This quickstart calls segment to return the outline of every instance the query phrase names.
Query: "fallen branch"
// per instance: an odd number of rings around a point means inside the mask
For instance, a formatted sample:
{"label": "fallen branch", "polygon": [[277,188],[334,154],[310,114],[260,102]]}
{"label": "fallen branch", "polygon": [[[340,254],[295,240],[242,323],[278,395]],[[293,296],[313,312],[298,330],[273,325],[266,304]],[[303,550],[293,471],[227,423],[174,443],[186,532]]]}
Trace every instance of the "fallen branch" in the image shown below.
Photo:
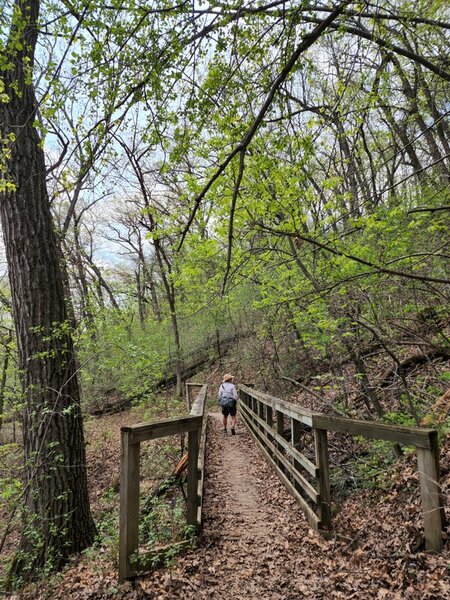
{"label": "fallen branch", "polygon": [[382,375],[378,383],[378,386],[382,387],[387,387],[397,375],[400,367],[401,370],[408,369],[414,366],[428,362],[433,359],[440,358],[446,360],[450,359],[450,351],[444,348],[433,348],[426,352],[417,353],[405,359],[400,363],[388,368]]}

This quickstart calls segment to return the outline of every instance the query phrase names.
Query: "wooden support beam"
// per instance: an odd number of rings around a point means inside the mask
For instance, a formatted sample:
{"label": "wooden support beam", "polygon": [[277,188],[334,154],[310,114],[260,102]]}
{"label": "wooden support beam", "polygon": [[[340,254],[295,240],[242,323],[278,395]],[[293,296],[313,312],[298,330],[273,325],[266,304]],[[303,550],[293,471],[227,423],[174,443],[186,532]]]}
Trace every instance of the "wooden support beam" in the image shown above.
{"label": "wooden support beam", "polygon": [[309,410],[256,390],[243,385],[239,383],[238,389],[248,394],[250,401],[253,399],[257,399],[273,409],[283,412],[286,416],[294,418],[307,425],[312,427],[312,417],[315,413]]}
{"label": "wooden support beam", "polygon": [[[262,402],[258,402],[258,416],[262,423],[263,420],[264,422],[264,418],[265,406]],[[262,432],[263,430],[263,425],[261,424],[260,423],[259,428]]]}
{"label": "wooden support beam", "polygon": [[131,433],[127,431],[122,431],[121,436],[122,451],[121,470],[120,497],[119,566],[119,583],[136,576],[135,566],[131,563],[131,558],[133,554],[137,554],[139,542],[139,492],[140,470],[140,445],[135,443],[130,442]]}
{"label": "wooden support beam", "polygon": [[438,453],[437,432],[431,439],[432,449],[417,448],[417,455],[422,503],[424,518],[424,532],[426,549],[430,551],[440,552],[443,547],[442,529],[445,521],[441,491],[439,482]]}
{"label": "wooden support beam", "polygon": [[203,417],[205,410],[207,390],[207,386],[205,384],[202,388],[198,394],[191,407],[190,416]]}
{"label": "wooden support beam", "polygon": [[[268,440],[269,444],[274,442],[274,437],[272,433],[273,429],[274,421],[273,414],[273,410],[271,406],[266,405],[265,417],[265,421],[268,429],[266,429],[266,436]],[[273,457],[273,452],[269,451],[268,449],[269,454]]]}
{"label": "wooden support beam", "polygon": [[[298,451],[299,445],[300,447],[302,429],[301,428],[301,423],[295,419],[291,419],[292,443],[293,448]],[[301,464],[299,461],[294,458],[293,461],[294,468],[300,473]],[[294,485],[299,492],[302,486],[298,482],[294,482]]]}
{"label": "wooden support beam", "polygon": [[315,439],[316,464],[318,468],[318,481],[319,503],[319,515],[322,529],[331,529],[331,501],[330,486],[329,463],[328,443],[326,430],[314,429]]}
{"label": "wooden support beam", "polygon": [[188,435],[188,464],[187,487],[187,521],[188,525],[197,526],[198,499],[198,484],[197,469],[199,450],[199,430],[194,431],[190,431]]}
{"label": "wooden support beam", "polygon": [[[276,431],[279,437],[284,437],[284,415],[282,411],[278,410],[275,411],[276,417]],[[283,446],[277,441],[276,444],[277,451],[280,455],[282,452]],[[284,471],[281,461],[277,460],[277,465],[280,470]]]}
{"label": "wooden support beam", "polygon": [[406,427],[381,423],[374,421],[367,421],[330,416],[317,413],[312,418],[314,428],[354,435],[359,435],[369,439],[381,439],[401,444],[427,448],[431,447],[430,437],[434,430],[414,427]]}
{"label": "wooden support beam", "polygon": [[121,432],[129,432],[129,444],[137,444],[149,440],[191,431],[197,431],[201,428],[202,416],[187,416],[150,423],[142,423],[130,426],[121,427]]}

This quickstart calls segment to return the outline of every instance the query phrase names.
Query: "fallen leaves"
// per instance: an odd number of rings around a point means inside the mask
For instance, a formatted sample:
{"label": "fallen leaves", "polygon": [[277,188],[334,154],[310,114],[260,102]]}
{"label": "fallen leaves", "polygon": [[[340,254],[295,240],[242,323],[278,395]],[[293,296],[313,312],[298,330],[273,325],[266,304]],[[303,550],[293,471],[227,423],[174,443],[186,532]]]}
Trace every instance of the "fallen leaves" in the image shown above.
{"label": "fallen leaves", "polygon": [[[334,527],[348,540],[325,539],[308,526],[301,511],[260,455],[249,435],[241,428],[234,438],[223,436],[218,418],[212,417],[209,428],[204,506],[204,526],[196,549],[178,557],[170,569],[158,569],[145,575],[137,582],[118,586],[116,566],[111,559],[112,548],[101,548],[96,555],[87,555],[72,564],[63,575],[49,585],[27,590],[20,596],[20,600],[233,600],[323,600],[327,599],[440,600],[450,598],[450,549],[446,548],[440,556],[411,550],[422,531],[421,505],[414,457],[406,456],[392,472],[389,489],[356,491],[339,505],[339,511],[333,518]],[[108,438],[106,447],[93,443],[89,449],[94,499],[115,482],[119,463],[119,442]],[[450,442],[442,454],[443,490],[447,497],[450,489]],[[107,427],[119,425],[118,416],[108,418]],[[102,439],[101,422],[94,423],[99,429],[96,439]]]}

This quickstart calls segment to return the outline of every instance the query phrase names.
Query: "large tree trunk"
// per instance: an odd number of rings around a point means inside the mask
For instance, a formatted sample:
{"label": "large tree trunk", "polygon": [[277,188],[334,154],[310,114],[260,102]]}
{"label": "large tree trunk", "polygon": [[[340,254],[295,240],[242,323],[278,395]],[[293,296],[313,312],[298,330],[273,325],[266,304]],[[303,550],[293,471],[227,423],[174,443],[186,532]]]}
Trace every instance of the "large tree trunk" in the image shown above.
{"label": "large tree trunk", "polygon": [[[16,15],[23,15],[12,24],[6,52],[14,66],[3,73],[9,102],[0,104],[1,132],[3,139],[10,135],[10,155],[5,161],[6,187],[0,196],[0,213],[5,242],[24,396],[23,424],[25,460],[25,508],[20,551],[13,564],[12,573],[26,579],[36,575],[44,564],[53,569],[61,567],[73,553],[79,552],[92,543],[95,533],[95,527],[90,512],[87,488],[85,453],[78,381],[59,259],[60,254],[52,222],[46,184],[44,156],[40,138],[33,124],[36,117],[36,104],[33,86],[26,71],[26,63],[32,64],[37,35],[38,0],[16,0]],[[17,39],[21,40],[24,49],[18,50]]]}

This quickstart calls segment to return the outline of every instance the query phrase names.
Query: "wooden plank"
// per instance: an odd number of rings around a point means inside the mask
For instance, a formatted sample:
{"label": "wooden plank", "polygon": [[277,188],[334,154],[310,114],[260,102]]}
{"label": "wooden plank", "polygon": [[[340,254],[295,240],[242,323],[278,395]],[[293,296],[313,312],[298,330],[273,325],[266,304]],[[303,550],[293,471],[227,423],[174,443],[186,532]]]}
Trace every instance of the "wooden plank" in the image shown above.
{"label": "wooden plank", "polygon": [[435,468],[436,478],[439,485],[439,503],[441,519],[442,529],[443,530],[445,529],[447,524],[446,519],[444,505],[444,500],[442,490],[442,486],[440,483],[440,478],[441,474],[439,460],[440,451],[439,447],[438,436],[437,430],[430,438],[431,444],[431,450],[433,453],[435,460]]}
{"label": "wooden plank", "polygon": [[[196,398],[192,404],[190,414],[192,416],[203,416],[205,410],[207,391],[207,384],[201,386],[201,388],[196,397]],[[194,385],[199,385],[198,383]]]}
{"label": "wooden plank", "polygon": [[187,486],[187,524],[197,526],[198,494],[198,486],[197,469],[199,450],[199,436],[198,431],[189,431],[188,440],[188,463]]}
{"label": "wooden plank", "polygon": [[130,443],[130,439],[131,433],[127,431],[122,431],[121,436],[122,453],[121,462],[120,497],[119,550],[119,583],[136,575],[134,564],[131,563],[130,559],[133,554],[137,553],[139,544],[139,492],[140,470],[140,445]]}
{"label": "wooden plank", "polygon": [[[284,433],[284,415],[282,411],[277,410],[275,411],[276,417],[276,432],[277,434],[275,439],[277,454],[278,458],[282,455],[282,451],[284,447],[280,442],[280,438],[284,439],[283,435]],[[285,471],[282,467],[282,462],[279,458],[275,460],[277,460],[277,464],[281,471]]]}
{"label": "wooden plank", "polygon": [[192,398],[191,394],[192,388],[188,382],[186,382],[186,395],[188,408],[189,412],[191,410],[192,402]]}
{"label": "wooden plank", "polygon": [[265,421],[266,425],[265,430],[266,432],[266,436],[269,442],[273,443],[274,439],[273,432],[273,426],[274,422],[273,415],[273,410],[271,406],[266,405],[266,416]]}
{"label": "wooden plank", "polygon": [[[301,433],[302,435],[301,423],[295,419],[291,419],[292,444],[293,448],[298,451],[298,447],[301,441]],[[301,464],[298,460],[294,458],[293,463],[294,467],[297,472],[300,472]],[[300,483],[295,480],[294,485],[299,492]]]}
{"label": "wooden plank", "polygon": [[405,427],[369,421],[358,420],[324,415],[317,413],[312,418],[314,428],[321,429],[354,435],[360,435],[366,438],[373,439],[381,439],[394,442],[401,444],[427,448],[431,448],[430,436],[434,430],[414,427]]}
{"label": "wooden plank", "polygon": [[314,429],[315,439],[316,461],[318,469],[318,489],[320,498],[319,505],[319,514],[322,528],[327,529],[331,529],[331,499],[330,488],[329,459],[327,435],[327,430]]}
{"label": "wooden plank", "polygon": [[[260,448],[264,447],[266,451],[266,455],[271,462],[278,467],[281,472],[285,473],[287,477],[291,476],[302,490],[316,503],[318,503],[319,495],[317,491],[310,482],[305,479],[294,467],[284,455],[279,450],[276,443],[271,443],[261,431],[252,424],[251,431],[253,435],[259,442]],[[283,440],[280,436],[277,435],[277,440]]]}
{"label": "wooden plank", "polygon": [[291,456],[301,464],[304,469],[310,473],[313,477],[317,477],[318,471],[317,466],[304,455],[296,449],[282,437],[275,432],[269,425],[269,421],[273,425],[272,408],[268,407],[267,411],[271,412],[266,415],[269,420],[268,424],[262,421],[261,423],[267,434],[267,438],[272,442],[276,440],[278,445],[282,446]]}
{"label": "wooden plank", "polygon": [[[292,419],[291,430],[292,428],[292,449],[291,454],[294,459],[295,463],[298,463],[307,471],[314,477],[317,478],[318,472],[317,466],[312,462],[302,453],[298,450],[297,446],[299,443],[303,432],[301,423],[295,419]],[[296,467],[298,470],[298,465]]]}
{"label": "wooden plank", "polygon": [[259,426],[261,431],[265,430],[264,429],[262,424],[265,420],[264,418],[265,406],[262,402],[258,402],[258,416],[260,420],[260,424]]}
{"label": "wooden plank", "polygon": [[443,518],[442,514],[443,510],[440,485],[439,484],[439,472],[436,459],[437,445],[437,434],[437,432],[432,440],[432,449],[417,448],[417,456],[420,480],[421,495],[424,518],[424,532],[426,549],[430,551],[440,552],[443,547],[442,527],[443,523]]}
{"label": "wooden plank", "polygon": [[164,420],[151,423],[142,423],[121,428],[121,432],[129,432],[129,436],[130,444],[138,444],[144,441],[201,429],[202,416],[186,416],[172,419]]}
{"label": "wooden plank", "polygon": [[318,413],[315,413],[306,409],[280,399],[258,391],[243,385],[239,383],[238,388],[248,394],[252,398],[257,399],[273,409],[274,410],[278,410],[282,412],[287,416],[298,420],[307,425],[312,427],[312,416]]}
{"label": "wooden plank", "polygon": [[[311,527],[317,530],[320,526],[320,520],[313,510],[301,495],[295,488],[286,476],[276,465],[265,447],[261,442],[256,433],[249,427],[249,431],[251,435],[268,461],[271,467],[273,468],[277,475],[285,486],[301,507],[305,514],[307,520]],[[244,419],[248,424],[247,418],[249,417],[245,414]]]}

